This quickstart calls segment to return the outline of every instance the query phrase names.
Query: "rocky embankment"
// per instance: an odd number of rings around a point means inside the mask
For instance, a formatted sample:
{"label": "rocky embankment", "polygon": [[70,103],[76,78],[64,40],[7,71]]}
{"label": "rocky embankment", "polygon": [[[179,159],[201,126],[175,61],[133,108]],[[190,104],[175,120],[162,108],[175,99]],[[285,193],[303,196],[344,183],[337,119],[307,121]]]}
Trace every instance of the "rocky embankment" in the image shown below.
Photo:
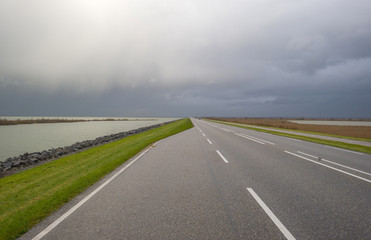
{"label": "rocky embankment", "polygon": [[3,162],[0,162],[0,177],[6,176],[27,168],[34,166],[39,165],[46,162],[60,158],[62,156],[74,153],[79,152],[85,149],[100,145],[114,141],[136,134],[158,127],[162,125],[170,123],[168,122],[137,129],[125,132],[122,132],[101,137],[99,137],[93,140],[88,140],[80,142],[77,142],[69,146],[54,148],[40,152],[26,153],[22,155],[15,157],[9,158]]}

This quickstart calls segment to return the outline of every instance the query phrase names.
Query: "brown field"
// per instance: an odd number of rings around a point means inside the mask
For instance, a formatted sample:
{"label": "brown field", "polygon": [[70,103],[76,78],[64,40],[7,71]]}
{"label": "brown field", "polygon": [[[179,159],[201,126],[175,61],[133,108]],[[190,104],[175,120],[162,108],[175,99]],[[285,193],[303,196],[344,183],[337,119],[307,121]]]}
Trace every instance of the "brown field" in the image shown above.
{"label": "brown field", "polygon": [[286,119],[276,119],[254,118],[209,118],[209,119],[225,121],[244,124],[248,124],[267,127],[274,127],[278,128],[296,130],[312,132],[350,137],[358,138],[371,139],[371,127],[361,126],[345,126],[325,125],[303,124],[293,123]]}

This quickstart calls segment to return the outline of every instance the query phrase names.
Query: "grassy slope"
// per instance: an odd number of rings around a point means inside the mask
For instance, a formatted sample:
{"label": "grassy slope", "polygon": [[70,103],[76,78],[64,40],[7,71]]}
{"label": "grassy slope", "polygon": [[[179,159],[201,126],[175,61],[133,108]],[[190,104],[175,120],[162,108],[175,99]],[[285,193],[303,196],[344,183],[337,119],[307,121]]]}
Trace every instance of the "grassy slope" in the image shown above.
{"label": "grassy slope", "polygon": [[190,128],[193,126],[189,119],[183,119],[173,123],[132,136],[110,143],[87,150],[80,153],[65,157],[25,171],[0,179],[0,239],[14,239],[26,232],[33,226],[94,183],[151,144],[157,141]]}
{"label": "grassy slope", "polygon": [[267,130],[258,128],[243,126],[225,122],[209,120],[207,121],[211,121],[237,127],[244,128],[252,130],[257,131],[268,133],[281,136],[293,138],[308,141],[322,144],[340,148],[371,154],[371,147],[364,146],[360,145],[352,144],[336,141],[328,140],[317,138],[304,136],[293,134],[279,132],[271,130]]}

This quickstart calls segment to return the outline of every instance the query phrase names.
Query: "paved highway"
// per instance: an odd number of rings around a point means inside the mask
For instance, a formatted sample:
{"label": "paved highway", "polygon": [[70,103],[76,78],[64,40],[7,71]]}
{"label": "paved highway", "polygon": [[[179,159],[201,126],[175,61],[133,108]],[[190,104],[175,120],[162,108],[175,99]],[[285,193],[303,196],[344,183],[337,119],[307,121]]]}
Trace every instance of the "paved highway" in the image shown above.
{"label": "paved highway", "polygon": [[371,155],[327,147],[326,146],[214,123],[192,119],[195,127],[189,130],[169,138],[155,145],[118,169],[24,235],[21,239],[371,239]]}

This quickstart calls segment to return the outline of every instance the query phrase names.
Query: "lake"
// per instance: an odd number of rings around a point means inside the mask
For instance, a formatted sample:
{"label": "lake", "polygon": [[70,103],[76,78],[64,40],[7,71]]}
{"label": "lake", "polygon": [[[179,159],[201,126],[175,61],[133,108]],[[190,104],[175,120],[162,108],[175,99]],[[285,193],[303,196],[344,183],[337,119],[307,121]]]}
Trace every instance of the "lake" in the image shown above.
{"label": "lake", "polygon": [[[54,148],[66,146],[74,144],[76,142],[95,139],[95,138],[107,135],[131,130],[174,120],[178,118],[128,118],[124,117],[130,121],[96,121],[80,122],[58,123],[27,124],[17,125],[7,125],[0,126],[0,161],[4,161],[9,157],[14,157],[27,152],[37,152]],[[82,119],[86,120],[99,119],[108,119],[106,118],[93,118],[77,117],[71,118],[59,117],[59,119]],[[31,119],[30,117],[0,117],[0,119],[16,120],[17,119]],[[43,118],[48,119],[53,119],[53,117],[33,117],[32,119],[39,119]],[[116,118],[120,120],[124,118]]]}

